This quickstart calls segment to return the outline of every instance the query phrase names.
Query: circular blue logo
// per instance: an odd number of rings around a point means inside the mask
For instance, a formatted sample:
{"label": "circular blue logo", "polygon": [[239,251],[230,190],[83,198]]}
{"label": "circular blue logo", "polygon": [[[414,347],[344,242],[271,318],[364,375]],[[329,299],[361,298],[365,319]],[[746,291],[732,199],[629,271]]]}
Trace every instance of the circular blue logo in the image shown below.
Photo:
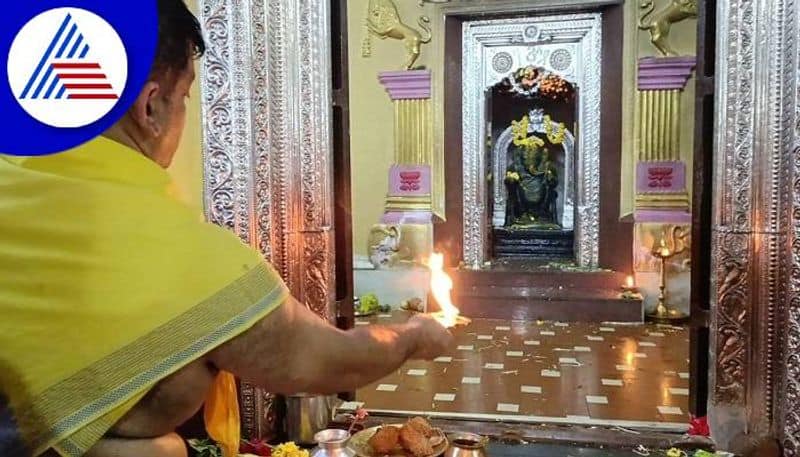
{"label": "circular blue logo", "polygon": [[25,156],[50,154],[77,146],[101,134],[125,114],[148,78],[157,43],[158,21],[155,0],[138,1],[135,5],[129,2],[110,2],[106,0],[56,1],[41,0],[34,2],[15,2],[8,6],[6,14],[0,16],[0,55],[6,56],[6,65],[0,66],[4,74],[0,78],[0,110],[3,114],[0,124],[0,153]]}

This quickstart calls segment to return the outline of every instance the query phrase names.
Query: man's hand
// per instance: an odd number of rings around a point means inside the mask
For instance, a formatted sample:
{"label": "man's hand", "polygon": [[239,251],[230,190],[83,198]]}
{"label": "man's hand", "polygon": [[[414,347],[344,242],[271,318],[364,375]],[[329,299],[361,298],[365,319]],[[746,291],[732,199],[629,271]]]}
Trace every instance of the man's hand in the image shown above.
{"label": "man's hand", "polygon": [[417,338],[416,338],[414,350],[411,355],[411,359],[418,359],[431,360],[439,356],[447,351],[453,343],[454,339],[451,333],[435,319],[431,316],[427,314],[415,314],[408,322],[409,327],[412,328]]}
{"label": "man's hand", "polygon": [[272,392],[287,394],[302,392],[324,394],[351,391],[375,381],[398,369],[408,358],[433,359],[447,350],[453,342],[452,334],[429,315],[416,315],[403,324],[360,326],[348,331],[339,330],[320,318],[307,308],[291,298],[247,331],[208,354],[208,361],[216,368],[228,371],[247,381],[265,388]]}

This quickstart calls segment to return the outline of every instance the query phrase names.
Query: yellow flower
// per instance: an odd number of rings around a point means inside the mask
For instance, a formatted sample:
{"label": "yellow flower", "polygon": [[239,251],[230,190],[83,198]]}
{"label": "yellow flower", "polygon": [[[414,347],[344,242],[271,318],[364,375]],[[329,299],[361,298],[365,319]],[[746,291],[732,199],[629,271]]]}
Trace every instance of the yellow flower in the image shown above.
{"label": "yellow flower", "polygon": [[672,448],[667,451],[667,457],[686,457],[686,453],[676,448]]}
{"label": "yellow flower", "polygon": [[565,136],[566,132],[566,128],[564,123],[558,123],[558,132],[554,133],[551,119],[548,115],[544,115],[544,126],[546,135],[552,144],[559,144],[563,143]]}
{"label": "yellow flower", "polygon": [[300,448],[293,442],[287,442],[289,443],[284,443],[277,446],[273,449],[272,454],[273,457],[309,457],[309,451]]}

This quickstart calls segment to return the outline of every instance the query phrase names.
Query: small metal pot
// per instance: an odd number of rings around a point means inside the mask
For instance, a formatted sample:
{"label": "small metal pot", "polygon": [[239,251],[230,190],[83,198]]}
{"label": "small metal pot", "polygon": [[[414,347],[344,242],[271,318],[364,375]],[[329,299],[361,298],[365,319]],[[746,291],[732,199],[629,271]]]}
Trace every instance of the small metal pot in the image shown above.
{"label": "small metal pot", "polygon": [[486,446],[488,438],[472,433],[462,432],[464,433],[456,433],[448,435],[450,447],[444,453],[444,457],[487,457]]}
{"label": "small metal pot", "polygon": [[350,434],[348,431],[339,429],[327,429],[317,433],[314,437],[319,446],[311,452],[311,457],[356,457],[356,453],[347,447],[347,443],[350,438]]}
{"label": "small metal pot", "polygon": [[286,430],[289,440],[304,445],[311,445],[316,443],[315,434],[328,427],[333,418],[333,414],[338,400],[335,396],[325,396],[302,394],[298,394],[286,397]]}

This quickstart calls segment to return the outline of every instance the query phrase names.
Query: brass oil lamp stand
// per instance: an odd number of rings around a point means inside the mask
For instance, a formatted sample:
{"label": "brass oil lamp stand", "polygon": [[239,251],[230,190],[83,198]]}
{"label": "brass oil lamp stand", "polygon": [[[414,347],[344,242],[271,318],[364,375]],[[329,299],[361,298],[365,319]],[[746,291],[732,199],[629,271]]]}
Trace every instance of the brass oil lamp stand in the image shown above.
{"label": "brass oil lamp stand", "polygon": [[685,250],[685,244],[678,250],[668,248],[665,238],[663,236],[651,252],[653,256],[660,259],[661,269],[658,303],[654,312],[647,314],[648,320],[658,323],[667,324],[679,324],[685,322],[689,319],[689,315],[675,309],[671,308],[667,305],[667,261]]}

